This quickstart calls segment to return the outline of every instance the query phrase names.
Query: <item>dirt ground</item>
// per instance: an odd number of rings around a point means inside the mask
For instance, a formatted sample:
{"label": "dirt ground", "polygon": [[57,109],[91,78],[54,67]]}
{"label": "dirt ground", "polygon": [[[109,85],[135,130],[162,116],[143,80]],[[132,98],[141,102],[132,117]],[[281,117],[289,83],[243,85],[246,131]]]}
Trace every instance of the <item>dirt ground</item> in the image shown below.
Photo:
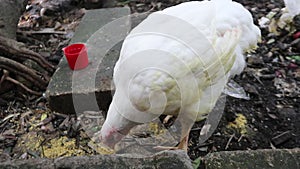
{"label": "dirt ground", "polygon": [[[256,52],[247,58],[247,67],[243,73],[233,79],[250,95],[250,100],[246,100],[227,97],[225,111],[218,128],[210,138],[202,145],[198,144],[199,131],[204,122],[196,123],[191,131],[189,143],[189,155],[193,160],[210,152],[229,150],[266,149],[294,148],[300,146],[300,104],[299,99],[300,93],[299,88],[300,80],[300,42],[295,40],[289,31],[280,30],[278,35],[271,34],[267,28],[262,28],[262,40]],[[0,155],[2,160],[14,158],[23,159],[35,157],[54,157],[72,155],[97,154],[87,145],[89,138],[81,131],[75,115],[65,115],[53,112],[48,107],[47,100],[43,97],[38,97],[13,91],[0,94]],[[67,45],[84,13],[84,3],[76,3],[66,11],[59,9],[51,9],[41,18],[37,16],[42,7],[32,3],[21,19],[18,34],[18,40],[24,42],[31,49],[39,52],[54,64],[57,64],[62,55],[61,49]],[[256,23],[274,9],[283,7],[283,1],[275,0],[269,1],[239,0],[252,14]],[[120,1],[119,0],[117,6],[129,6],[133,12],[155,11],[184,1],[170,0],[152,1],[144,0]],[[48,33],[35,33],[46,28],[56,28]],[[52,31],[62,31],[66,34],[60,34]]]}

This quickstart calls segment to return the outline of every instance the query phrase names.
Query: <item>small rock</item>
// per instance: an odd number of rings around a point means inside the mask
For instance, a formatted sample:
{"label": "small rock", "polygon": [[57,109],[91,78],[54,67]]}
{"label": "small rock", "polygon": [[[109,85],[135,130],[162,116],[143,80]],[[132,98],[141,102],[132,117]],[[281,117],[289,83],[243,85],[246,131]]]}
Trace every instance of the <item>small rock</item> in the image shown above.
{"label": "small rock", "polygon": [[270,44],[275,42],[275,39],[271,39],[267,41],[267,44]]}
{"label": "small rock", "polygon": [[295,40],[291,42],[291,46],[295,49],[296,52],[300,52],[300,38],[299,38],[295,39]]}
{"label": "small rock", "polygon": [[251,66],[255,65],[256,66],[260,66],[264,64],[264,62],[262,58],[260,57],[249,57],[247,61],[247,63],[251,65]]}
{"label": "small rock", "polygon": [[271,3],[267,5],[267,9],[274,9],[276,7],[275,4],[271,4]]}
{"label": "small rock", "polygon": [[263,17],[259,19],[259,26],[262,28],[267,28],[269,24],[270,20],[269,18]]}
{"label": "small rock", "polygon": [[246,84],[244,87],[245,91],[252,94],[259,95],[259,93],[255,86],[250,84]]}
{"label": "small rock", "polygon": [[62,24],[60,22],[56,22],[54,28],[55,30],[59,30],[60,27],[61,29]]}
{"label": "small rock", "polygon": [[277,119],[279,118],[275,115],[270,113],[268,113],[268,116],[273,119]]}
{"label": "small rock", "polygon": [[300,32],[296,32],[293,36],[294,39],[296,39],[300,38]]}
{"label": "small rock", "polygon": [[300,14],[299,14],[295,16],[294,15],[293,21],[294,25],[299,32],[300,30]]}
{"label": "small rock", "polygon": [[289,69],[297,69],[298,67],[299,66],[293,63],[290,63],[288,66]]}

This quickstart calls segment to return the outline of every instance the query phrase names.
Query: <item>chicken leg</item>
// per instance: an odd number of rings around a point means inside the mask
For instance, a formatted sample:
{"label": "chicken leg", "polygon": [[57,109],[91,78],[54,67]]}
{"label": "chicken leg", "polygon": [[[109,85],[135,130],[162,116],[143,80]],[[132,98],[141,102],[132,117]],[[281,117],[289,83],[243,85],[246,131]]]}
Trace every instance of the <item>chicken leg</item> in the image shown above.
{"label": "chicken leg", "polygon": [[154,149],[159,150],[184,150],[186,153],[188,150],[188,142],[190,129],[188,129],[187,133],[181,133],[181,135],[186,135],[182,137],[181,140],[178,145],[174,147],[170,146],[171,147],[165,146],[155,146]]}

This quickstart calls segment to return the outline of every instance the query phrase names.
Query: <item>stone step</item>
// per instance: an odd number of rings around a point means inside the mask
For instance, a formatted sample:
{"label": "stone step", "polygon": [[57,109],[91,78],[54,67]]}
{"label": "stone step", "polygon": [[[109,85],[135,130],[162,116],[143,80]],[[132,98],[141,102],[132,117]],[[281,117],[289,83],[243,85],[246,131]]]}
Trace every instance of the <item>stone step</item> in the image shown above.
{"label": "stone step", "polygon": [[98,111],[107,109],[111,101],[112,96],[111,92],[113,88],[112,80],[113,68],[119,56],[119,52],[121,47],[122,41],[128,33],[130,29],[130,24],[128,16],[130,15],[130,9],[126,7],[121,8],[111,8],[92,10],[88,10],[84,16],[80,24],[76,30],[74,36],[71,40],[70,44],[75,43],[86,43],[88,50],[89,64],[87,68],[81,70],[73,71],[70,68],[64,56],[58,65],[57,69],[51,79],[46,92],[50,107],[54,111],[69,114],[82,112],[86,110],[91,110]]}
{"label": "stone step", "polygon": [[175,169],[193,169],[189,158],[184,151],[166,151],[150,156],[145,156],[129,154],[115,155],[105,155],[87,156],[67,157],[63,157],[56,159],[41,159],[41,158],[25,160],[17,160],[7,161],[0,164],[0,169],[33,169],[31,168],[40,169],[124,169],[130,168],[141,169],[166,169],[170,168]]}
{"label": "stone step", "polygon": [[206,169],[300,169],[300,148],[295,149],[278,149],[274,150],[270,149],[260,150],[236,151],[230,151],[218,152],[209,154],[202,159],[204,163]]}
{"label": "stone step", "polygon": [[[0,169],[32,169],[30,168],[43,169],[68,168],[76,169],[87,168],[91,169],[124,168],[153,169],[166,169],[170,168],[175,169],[193,169],[192,164],[189,158],[185,152],[180,150],[172,150],[170,151],[164,151],[150,156],[146,156],[133,154],[123,154],[103,155],[85,156],[63,157],[55,159],[47,159],[41,158],[22,160],[8,160],[0,163]],[[294,149],[279,149],[273,150],[269,149],[263,150],[233,151],[217,152],[209,154],[201,158],[201,168],[210,169],[300,169],[300,151],[299,147]]]}

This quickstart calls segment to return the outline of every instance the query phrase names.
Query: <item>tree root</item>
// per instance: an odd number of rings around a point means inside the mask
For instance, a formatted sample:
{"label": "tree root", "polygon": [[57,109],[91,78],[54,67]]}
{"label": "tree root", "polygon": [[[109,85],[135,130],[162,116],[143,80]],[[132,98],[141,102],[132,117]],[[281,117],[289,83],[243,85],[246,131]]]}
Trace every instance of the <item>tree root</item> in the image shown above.
{"label": "tree root", "polygon": [[6,80],[11,82],[19,86],[29,93],[40,96],[41,95],[43,94],[41,92],[37,92],[30,89],[22,83],[8,76],[7,78],[6,76]]}
{"label": "tree root", "polygon": [[3,74],[0,80],[0,89],[2,85],[5,80],[20,87],[29,93],[34,95],[38,95],[39,96],[43,94],[40,92],[34,91],[32,90],[22,83],[10,77],[9,78],[9,73],[8,71],[4,69],[3,72]]}
{"label": "tree root", "polygon": [[40,75],[35,71],[34,70],[27,67],[20,63],[10,59],[0,56],[0,68],[1,68],[20,76],[27,80],[39,88],[43,90],[46,89],[48,82],[50,78],[46,75]]}
{"label": "tree root", "polygon": [[[50,63],[40,54],[26,48],[25,44],[20,42],[16,41],[16,33],[19,19],[22,14],[25,10],[26,4],[28,4],[28,0],[2,0],[0,4],[1,9],[0,12],[0,79],[0,87],[1,97],[7,92],[11,90],[15,86],[23,92],[24,90],[31,94],[36,95],[41,95],[46,88],[50,79],[49,75],[50,75],[55,71],[55,67]],[[31,61],[35,62],[34,66],[30,67],[26,67],[24,61]],[[37,64],[37,68],[33,68]],[[43,69],[42,71],[40,67]]]}
{"label": "tree root", "polygon": [[20,42],[15,41],[15,40],[0,36],[0,51],[5,53],[6,55],[7,53],[7,57],[11,57],[10,58],[21,62],[25,60],[23,59],[29,59],[34,61],[40,65],[43,68],[48,71],[52,73],[55,69],[55,67],[48,62],[44,57],[37,53],[26,48],[24,44]]}
{"label": "tree root", "polygon": [[[0,88],[4,81],[5,81],[11,84],[18,86],[29,93],[35,95],[42,95],[40,91],[44,91],[46,88],[50,79],[49,74],[53,74],[55,67],[48,62],[44,57],[37,53],[26,48],[24,44],[8,38],[0,36]],[[42,67],[47,73],[42,73],[37,71],[22,64],[26,59],[32,60]],[[21,77],[33,85],[29,87],[24,84],[27,84],[17,80],[8,75],[11,73],[15,76]],[[33,86],[38,90],[38,91],[32,89]],[[1,75],[1,68],[3,73],[1,77]],[[5,56],[1,56],[2,53]],[[6,92],[5,90],[1,92]]]}

